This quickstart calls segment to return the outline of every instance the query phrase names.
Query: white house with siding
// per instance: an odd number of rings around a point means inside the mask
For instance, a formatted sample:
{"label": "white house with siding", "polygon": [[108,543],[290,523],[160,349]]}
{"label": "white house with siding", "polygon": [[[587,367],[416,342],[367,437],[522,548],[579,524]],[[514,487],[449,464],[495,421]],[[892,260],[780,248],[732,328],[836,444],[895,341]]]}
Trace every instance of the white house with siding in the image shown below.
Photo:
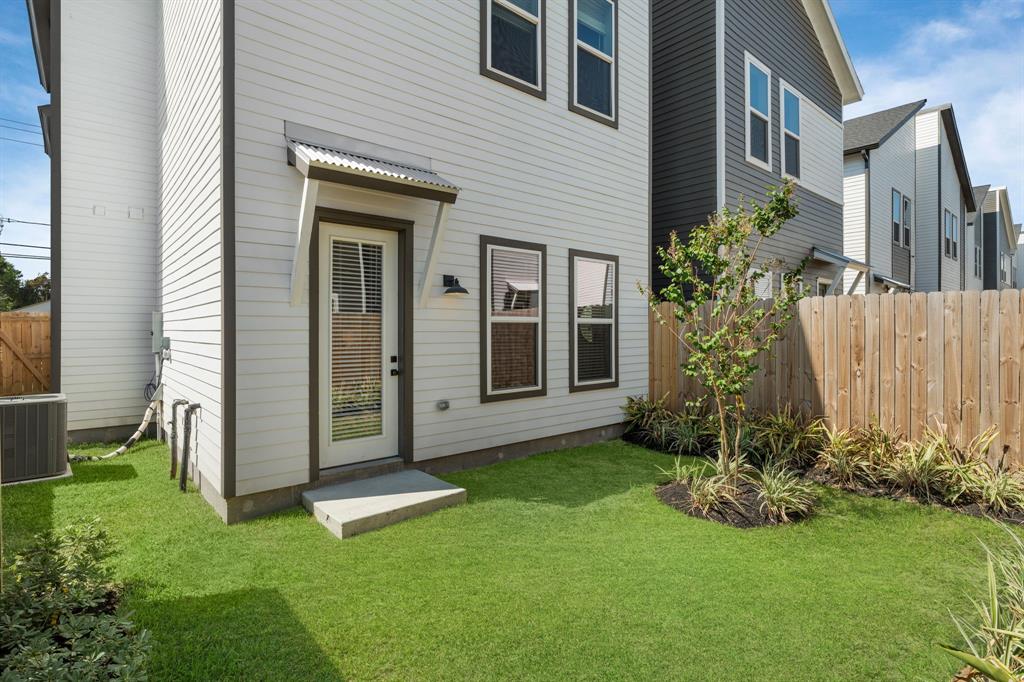
{"label": "white house with siding", "polygon": [[[844,132],[844,213],[844,255],[869,264],[871,275],[856,282],[855,293],[909,290],[913,279],[914,241],[916,209],[916,116],[926,102],[920,100],[846,121]],[[846,290],[854,286],[855,273],[847,273]]]}
{"label": "white house with siding", "polygon": [[[955,290],[971,288],[976,284],[971,264],[974,235],[968,221],[977,206],[951,104],[925,109],[925,99],[848,120],[844,132],[844,255],[867,263],[871,275],[856,283],[858,293]],[[854,284],[853,276],[847,274],[847,287]]]}
{"label": "white house with siding", "polygon": [[[649,273],[649,10],[647,2],[518,0],[347,3],[29,0],[40,71],[52,101],[42,114],[53,166],[53,304],[56,389],[68,394],[69,429],[81,440],[134,430],[146,406],[142,391],[162,355],[163,425],[175,399],[198,403],[190,469],[200,491],[226,521],[236,521],[297,503],[302,491],[328,482],[400,468],[451,469],[614,436],[620,432],[622,403],[647,389],[647,307],[635,288]],[[152,313],[158,313],[170,348],[154,355]]]}

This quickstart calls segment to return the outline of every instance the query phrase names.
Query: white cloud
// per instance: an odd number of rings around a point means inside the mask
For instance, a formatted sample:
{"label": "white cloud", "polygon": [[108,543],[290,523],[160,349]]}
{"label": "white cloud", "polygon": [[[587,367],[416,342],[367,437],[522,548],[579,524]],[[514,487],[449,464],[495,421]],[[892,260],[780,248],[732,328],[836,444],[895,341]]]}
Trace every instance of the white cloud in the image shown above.
{"label": "white cloud", "polygon": [[[866,59],[861,57],[855,64],[866,92],[864,100],[846,108],[845,117],[850,118],[919,99],[927,99],[930,106],[949,102],[953,105],[972,181],[976,184],[1007,184],[1016,206],[1024,206],[1024,0],[989,0],[965,3],[955,17],[926,22],[911,30],[899,47]],[[1024,208],[1014,218],[1024,219]]]}

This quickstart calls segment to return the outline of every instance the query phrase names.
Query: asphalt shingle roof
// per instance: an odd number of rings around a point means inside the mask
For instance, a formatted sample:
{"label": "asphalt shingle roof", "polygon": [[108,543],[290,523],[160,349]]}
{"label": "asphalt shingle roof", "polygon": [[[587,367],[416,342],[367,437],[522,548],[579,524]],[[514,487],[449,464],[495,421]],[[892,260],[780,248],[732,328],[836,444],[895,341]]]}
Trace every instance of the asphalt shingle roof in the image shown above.
{"label": "asphalt shingle roof", "polygon": [[920,100],[845,121],[844,128],[844,152],[847,153],[876,148],[923,107],[927,100]]}

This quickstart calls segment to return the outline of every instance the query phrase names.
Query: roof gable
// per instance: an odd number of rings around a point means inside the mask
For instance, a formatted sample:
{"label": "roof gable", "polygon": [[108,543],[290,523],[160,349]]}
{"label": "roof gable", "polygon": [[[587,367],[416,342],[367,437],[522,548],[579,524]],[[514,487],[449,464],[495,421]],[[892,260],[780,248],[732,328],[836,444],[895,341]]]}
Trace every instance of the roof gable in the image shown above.
{"label": "roof gable", "polygon": [[927,100],[920,100],[845,121],[844,126],[844,153],[848,154],[877,148],[917,114],[925,104]]}
{"label": "roof gable", "polygon": [[919,114],[938,112],[943,122],[960,185],[967,212],[977,211],[974,189],[970,179],[966,161],[953,110],[952,104],[946,103],[920,111]]}
{"label": "roof gable", "polygon": [[803,5],[841,92],[843,105],[859,102],[863,97],[864,91],[834,17],[828,0],[802,0]]}

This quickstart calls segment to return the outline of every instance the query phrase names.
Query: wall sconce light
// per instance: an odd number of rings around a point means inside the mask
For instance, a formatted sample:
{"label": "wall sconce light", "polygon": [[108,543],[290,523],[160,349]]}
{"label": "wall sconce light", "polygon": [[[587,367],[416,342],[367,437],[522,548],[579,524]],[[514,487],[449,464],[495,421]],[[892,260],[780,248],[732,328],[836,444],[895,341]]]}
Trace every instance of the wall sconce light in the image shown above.
{"label": "wall sconce light", "polygon": [[450,275],[443,275],[443,286],[445,287],[444,296],[465,296],[469,294],[468,290],[461,286],[457,277]]}

